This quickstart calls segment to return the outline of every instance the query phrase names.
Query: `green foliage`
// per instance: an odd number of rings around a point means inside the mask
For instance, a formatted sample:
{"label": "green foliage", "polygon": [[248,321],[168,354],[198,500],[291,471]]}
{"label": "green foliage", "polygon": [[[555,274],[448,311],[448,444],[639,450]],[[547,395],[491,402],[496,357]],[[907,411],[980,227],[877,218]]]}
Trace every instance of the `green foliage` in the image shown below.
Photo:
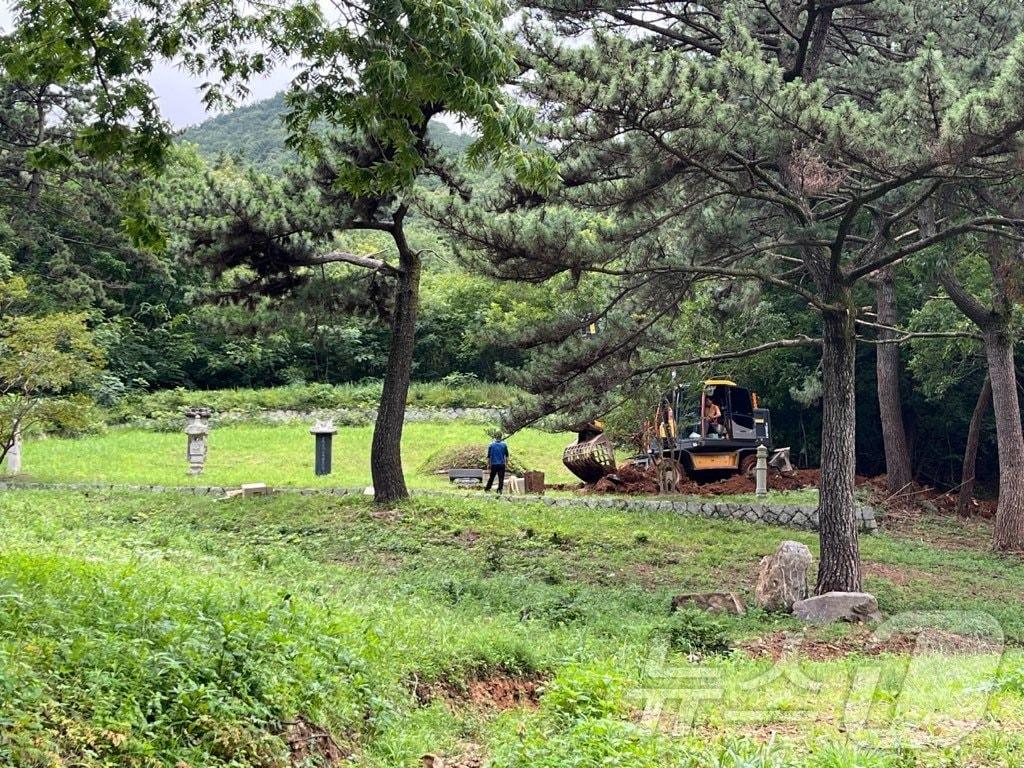
{"label": "green foliage", "polygon": [[282,765],[288,757],[282,736],[298,714],[341,731],[380,715],[380,704],[372,691],[380,685],[369,663],[373,646],[360,636],[358,620],[255,584],[237,585],[195,573],[155,570],[128,563],[98,564],[52,555],[7,551],[0,558],[0,590],[5,607],[0,616],[0,716],[6,736],[0,739],[0,760],[9,765],[44,765],[58,755],[78,755],[85,765],[115,764],[125,766],[190,764],[214,766]]}
{"label": "green foliage", "polygon": [[154,54],[173,55],[176,42],[166,26],[147,13],[146,2],[129,8],[106,0],[80,0],[73,4],[48,0],[21,0],[13,4],[13,29],[0,39],[0,58],[6,78],[40,94],[44,120],[55,106],[64,115],[75,115],[81,118],[71,131],[53,131],[26,149],[26,161],[36,171],[53,171],[73,165],[79,152],[102,159],[125,157],[138,167],[159,168],[170,140],[169,126],[162,120],[146,77],[154,65]]}
{"label": "green foliage", "polygon": [[62,313],[37,317],[17,317],[3,319],[0,329],[0,392],[6,395],[16,394],[26,397],[60,393],[92,376],[104,361],[86,325],[86,317],[81,314]]}
{"label": "green foliage", "polygon": [[95,344],[83,314],[56,313],[42,316],[0,316],[0,459],[7,454],[19,433],[27,434],[41,426],[47,426],[65,434],[81,433],[90,425],[88,401],[81,398],[51,399],[90,384],[104,363],[102,352]]}
{"label": "green foliage", "polygon": [[[368,379],[357,383],[337,385],[321,384],[302,384],[273,388],[194,391],[182,388],[164,390],[148,394],[136,394],[122,398],[108,411],[111,423],[132,423],[147,420],[180,419],[184,408],[197,404],[209,407],[221,416],[232,413],[256,415],[263,411],[290,411],[305,412],[340,409],[374,409],[379,403],[382,384],[379,380]],[[454,381],[416,382],[410,388],[408,404],[420,408],[506,408],[518,395],[513,387],[462,378]]]}
{"label": "green foliage", "polygon": [[571,667],[562,671],[560,675],[546,685],[542,702],[545,714],[554,720],[565,722],[623,716],[628,712],[625,700],[626,682],[612,665],[597,665],[590,667]]}
{"label": "green foliage", "polygon": [[675,611],[666,623],[663,635],[673,651],[701,656],[727,653],[732,646],[725,623],[719,618],[709,612],[691,608]]}
{"label": "green foliage", "polygon": [[[237,108],[227,113],[213,117],[196,126],[186,129],[181,136],[182,140],[194,144],[204,158],[212,163],[224,158],[231,158],[262,172],[279,174],[299,160],[299,155],[287,147],[287,131],[284,119],[287,108],[285,93],[281,92],[268,99]],[[452,131],[442,123],[433,120],[429,125],[428,137],[444,154],[454,157],[463,153],[473,142],[473,136]]]}

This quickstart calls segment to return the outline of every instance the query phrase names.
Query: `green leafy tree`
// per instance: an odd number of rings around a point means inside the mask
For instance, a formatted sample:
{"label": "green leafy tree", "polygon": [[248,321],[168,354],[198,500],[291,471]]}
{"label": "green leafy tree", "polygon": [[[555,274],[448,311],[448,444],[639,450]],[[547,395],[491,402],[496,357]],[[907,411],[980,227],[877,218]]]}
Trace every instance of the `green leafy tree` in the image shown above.
{"label": "green leafy tree", "polygon": [[28,292],[23,280],[11,275],[8,261],[5,256],[0,262],[0,462],[7,455],[19,434],[31,428],[52,403],[52,398],[90,383],[103,364],[103,355],[92,339],[84,313],[55,313],[39,316],[16,314],[18,306],[24,302]]}

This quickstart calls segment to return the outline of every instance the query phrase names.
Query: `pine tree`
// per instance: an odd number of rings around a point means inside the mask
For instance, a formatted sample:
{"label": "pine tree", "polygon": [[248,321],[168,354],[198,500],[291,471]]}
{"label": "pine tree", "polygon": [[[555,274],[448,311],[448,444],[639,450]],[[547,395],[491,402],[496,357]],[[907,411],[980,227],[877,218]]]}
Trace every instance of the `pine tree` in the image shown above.
{"label": "pine tree", "polygon": [[[609,286],[594,297],[594,314],[608,319],[602,340],[560,347],[579,349],[536,377],[540,408],[565,399],[564,390],[579,384],[635,380],[655,371],[770,349],[820,344],[823,393],[819,592],[860,589],[859,551],[854,517],[855,431],[854,366],[858,329],[876,326],[861,316],[854,292],[872,275],[952,239],[987,228],[1005,232],[1016,223],[1010,216],[953,208],[927,233],[916,222],[924,204],[943,189],[958,188],[965,170],[980,157],[1011,153],[1024,118],[1020,89],[1024,43],[1009,36],[1019,10],[990,5],[964,12],[964,3],[873,2],[783,3],[774,15],[761,2],[689,3],[543,2],[522,33],[532,72],[521,85],[549,122],[550,148],[561,164],[562,184],[545,196],[513,187],[480,191],[470,205],[453,197],[438,202],[433,215],[460,238],[465,253],[500,278],[539,280],[561,273],[603,275]],[[752,339],[748,350],[666,360],[651,330],[670,321],[696,285],[750,282],[795,293],[820,315],[820,338]],[[571,45],[564,35],[587,32]]]}

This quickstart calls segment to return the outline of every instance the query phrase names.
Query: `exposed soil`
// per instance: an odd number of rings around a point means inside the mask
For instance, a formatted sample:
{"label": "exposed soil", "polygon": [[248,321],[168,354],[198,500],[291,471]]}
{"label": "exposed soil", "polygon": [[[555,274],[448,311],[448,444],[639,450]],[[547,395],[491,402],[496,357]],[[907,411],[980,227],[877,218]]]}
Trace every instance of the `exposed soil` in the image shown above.
{"label": "exposed soil", "polygon": [[919,636],[901,632],[885,638],[877,638],[871,630],[864,628],[842,637],[825,639],[797,632],[779,631],[740,643],[738,647],[754,658],[768,658],[776,662],[786,657],[815,661],[824,661],[841,658],[853,654],[872,656],[888,653],[892,654],[931,653],[956,654],[973,654],[998,652],[1002,649],[985,638],[958,634],[937,630],[931,630]]}
{"label": "exposed soil", "polygon": [[517,676],[504,673],[498,673],[486,677],[460,681],[443,680],[430,683],[415,681],[412,687],[418,703],[424,706],[436,701],[444,701],[453,711],[470,707],[484,710],[503,711],[519,708],[533,708],[537,706],[544,678],[537,676]]}
{"label": "exposed soil", "polygon": [[480,745],[469,743],[462,743],[458,754],[452,755],[444,755],[428,754],[422,756],[421,761],[422,768],[482,768],[486,760],[483,749]]}
{"label": "exposed soil", "polygon": [[288,724],[284,736],[290,751],[290,764],[295,765],[304,765],[314,761],[318,764],[328,766],[339,765],[353,754],[337,744],[329,731],[299,716],[295,721]]}
{"label": "exposed soil", "polygon": [[[632,465],[623,465],[615,472],[590,485],[584,486],[581,493],[643,495],[659,493],[659,486],[654,468],[645,468]],[[755,480],[746,476],[738,474],[727,478],[707,482],[685,481],[678,492],[689,495],[715,496],[748,494],[755,492]],[[816,469],[806,469],[783,475],[775,471],[768,472],[768,485],[770,490],[795,490],[818,487],[821,473]],[[570,489],[580,488],[573,485]]]}
{"label": "exposed soil", "polygon": [[872,578],[880,578],[902,587],[915,581],[933,584],[941,584],[948,581],[948,577],[931,572],[906,566],[897,566],[874,562],[862,562],[862,574]]}
{"label": "exposed soil", "polygon": [[595,483],[587,486],[580,492],[585,493],[606,494],[610,493],[634,495],[657,494],[660,489],[653,468],[645,468],[634,465],[628,464],[619,467],[616,472],[602,478]]}

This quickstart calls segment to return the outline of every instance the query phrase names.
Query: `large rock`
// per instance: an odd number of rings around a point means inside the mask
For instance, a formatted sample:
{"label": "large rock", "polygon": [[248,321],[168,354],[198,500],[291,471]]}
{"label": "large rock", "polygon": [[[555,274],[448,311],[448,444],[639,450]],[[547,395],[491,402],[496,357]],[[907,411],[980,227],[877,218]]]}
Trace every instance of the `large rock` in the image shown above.
{"label": "large rock", "polygon": [[809,596],[808,583],[808,573],[812,560],[811,552],[806,545],[793,541],[783,541],[774,554],[761,559],[755,589],[755,604],[766,611],[789,612],[796,601],[805,600]]}
{"label": "large rock", "polygon": [[796,617],[808,622],[823,623],[838,621],[859,622],[878,621],[882,618],[876,598],[869,593],[857,592],[831,592],[797,602],[793,606],[793,613]]}
{"label": "large rock", "polygon": [[709,592],[705,593],[686,593],[672,597],[672,611],[688,608],[696,608],[713,613],[727,613],[737,615],[742,615],[746,613],[746,608],[742,600],[737,594],[730,592]]}

